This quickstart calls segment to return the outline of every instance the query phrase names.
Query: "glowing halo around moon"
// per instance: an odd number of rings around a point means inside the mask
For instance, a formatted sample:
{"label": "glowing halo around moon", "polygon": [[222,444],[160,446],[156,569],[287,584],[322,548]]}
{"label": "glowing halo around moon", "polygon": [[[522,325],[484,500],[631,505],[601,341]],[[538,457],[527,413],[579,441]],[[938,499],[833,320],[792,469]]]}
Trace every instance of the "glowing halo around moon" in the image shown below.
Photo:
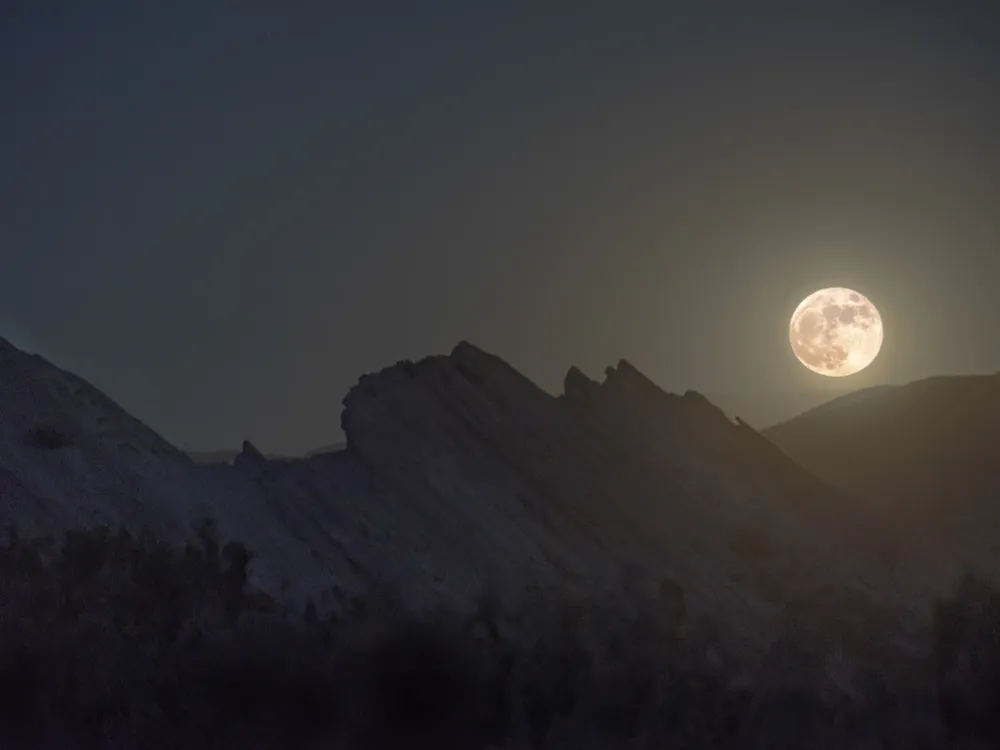
{"label": "glowing halo around moon", "polygon": [[858,373],[872,363],[879,353],[883,340],[883,328],[881,316],[869,299],[859,292],[846,288],[834,287],[816,291],[801,302],[791,317],[788,337],[794,354],[805,367],[824,376],[843,377]]}

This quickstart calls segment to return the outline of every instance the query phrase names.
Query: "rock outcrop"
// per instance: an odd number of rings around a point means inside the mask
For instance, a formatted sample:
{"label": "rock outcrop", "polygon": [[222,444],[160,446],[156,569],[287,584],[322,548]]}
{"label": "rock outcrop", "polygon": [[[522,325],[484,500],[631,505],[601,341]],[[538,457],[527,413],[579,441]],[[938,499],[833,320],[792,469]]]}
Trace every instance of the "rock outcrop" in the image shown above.
{"label": "rock outcrop", "polygon": [[232,464],[198,466],[85,382],[0,341],[0,513],[4,525],[16,524],[24,534],[45,534],[96,523],[143,525],[171,538],[183,537],[203,516],[212,516],[223,535],[239,539],[255,552],[250,581],[274,594],[331,608],[370,586],[393,586],[417,609],[445,602],[470,607],[485,588],[513,598],[530,582],[601,591],[640,569],[653,580],[670,580],[683,587],[691,609],[738,624],[743,639],[761,642],[790,608],[819,617],[847,602],[859,618],[885,608],[898,612],[915,602],[882,559],[848,497],[792,462],[752,428],[732,421],[700,394],[668,395],[624,360],[598,384],[573,367],[567,374],[565,395],[553,398],[498,358],[463,342],[448,355],[401,363],[361,378],[345,397],[342,422],[347,449],[299,460],[269,461],[247,442]]}

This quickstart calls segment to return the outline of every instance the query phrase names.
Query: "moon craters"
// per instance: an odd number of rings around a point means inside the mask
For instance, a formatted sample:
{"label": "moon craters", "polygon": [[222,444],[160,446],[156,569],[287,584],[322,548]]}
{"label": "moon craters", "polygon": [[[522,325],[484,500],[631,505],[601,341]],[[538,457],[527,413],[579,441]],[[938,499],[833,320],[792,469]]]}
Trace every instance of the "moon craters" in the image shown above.
{"label": "moon craters", "polygon": [[875,358],[881,345],[882,335],[881,319],[877,310],[862,294],[842,288],[832,288],[818,291],[804,300],[795,311],[790,324],[790,342],[794,353],[804,365],[815,372],[827,375],[840,376],[852,374],[864,368]]}

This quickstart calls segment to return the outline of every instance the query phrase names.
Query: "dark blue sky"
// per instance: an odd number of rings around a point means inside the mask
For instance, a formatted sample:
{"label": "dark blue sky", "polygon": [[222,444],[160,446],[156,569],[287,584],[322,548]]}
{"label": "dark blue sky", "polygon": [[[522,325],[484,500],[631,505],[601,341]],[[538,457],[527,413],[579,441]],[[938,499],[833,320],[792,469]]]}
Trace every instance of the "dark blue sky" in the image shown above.
{"label": "dark blue sky", "polygon": [[201,3],[6,3],[0,13],[0,334],[83,375],[178,445],[220,448],[247,437],[265,449],[298,451],[339,438],[339,401],[359,374],[405,359],[446,351],[462,337],[495,352],[552,391],[571,363],[594,375],[624,356],[666,387],[768,401],[826,386],[794,361],[786,340],[787,319],[799,300],[818,287],[845,284],[867,293],[884,314],[888,337],[879,361],[841,387],[905,381],[935,373],[1000,371],[1000,238],[1000,11],[993,2],[836,3],[837,11],[760,12],[765,3],[287,3]]}

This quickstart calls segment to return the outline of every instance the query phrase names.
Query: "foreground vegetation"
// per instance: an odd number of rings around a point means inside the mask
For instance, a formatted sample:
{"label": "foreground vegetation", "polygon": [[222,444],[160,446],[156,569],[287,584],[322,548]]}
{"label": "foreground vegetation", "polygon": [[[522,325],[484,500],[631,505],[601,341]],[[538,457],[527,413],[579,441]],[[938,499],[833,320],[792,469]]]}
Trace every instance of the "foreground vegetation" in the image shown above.
{"label": "foreground vegetation", "polygon": [[358,602],[345,614],[320,618],[313,605],[293,614],[246,586],[251,554],[239,543],[220,544],[208,522],[184,548],[169,547],[148,536],[104,529],[71,533],[62,541],[24,542],[12,532],[0,552],[0,748],[376,748],[606,748],[971,748],[1000,746],[1000,594],[973,578],[937,607],[926,653],[916,673],[900,684],[864,665],[823,663],[823,669],[797,668],[793,643],[776,644],[782,667],[747,674],[712,642],[711,629],[686,617],[682,592],[670,585],[591,602],[529,592],[521,612],[505,613],[488,597],[472,618],[443,611],[418,619],[406,616],[384,596]]}

